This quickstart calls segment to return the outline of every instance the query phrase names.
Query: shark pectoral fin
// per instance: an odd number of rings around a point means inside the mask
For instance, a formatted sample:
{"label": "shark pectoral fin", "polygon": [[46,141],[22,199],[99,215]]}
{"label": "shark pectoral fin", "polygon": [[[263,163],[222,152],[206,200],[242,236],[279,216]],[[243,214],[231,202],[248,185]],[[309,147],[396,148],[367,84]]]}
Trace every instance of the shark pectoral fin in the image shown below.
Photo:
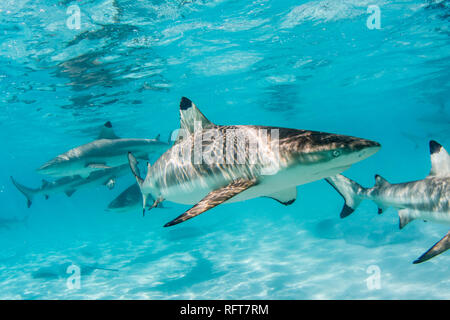
{"label": "shark pectoral fin", "polygon": [[426,252],[416,260],[412,263],[416,264],[424,262],[444,252],[450,248],[450,230],[443,238],[434,245]]}
{"label": "shark pectoral fin", "polygon": [[440,144],[433,140],[431,140],[429,144],[430,150],[431,165],[431,169],[429,175],[432,176],[450,176],[450,157],[446,150]]}
{"label": "shark pectoral fin", "polygon": [[289,188],[266,196],[275,200],[284,205],[291,205],[296,200],[297,196],[297,189],[298,188],[294,187],[293,188]]}
{"label": "shark pectoral fin", "polygon": [[71,197],[76,190],[74,189],[70,190],[66,190],[65,193],[68,197]]}
{"label": "shark pectoral fin", "polygon": [[402,209],[398,211],[399,219],[399,228],[402,229],[409,223],[415,219],[415,218],[412,213],[413,211],[406,209]]}
{"label": "shark pectoral fin", "polygon": [[[107,164],[101,163],[90,163],[86,165],[87,168],[96,169],[107,169],[112,168],[112,167],[105,165]],[[88,175],[89,177],[89,174]]]}
{"label": "shark pectoral fin", "polygon": [[232,182],[226,186],[216,190],[212,191],[207,195],[199,202],[190,209],[175,219],[163,226],[167,227],[175,225],[197,216],[206,211],[217,206],[222,203],[228,200],[242,192],[257,184],[256,180],[239,179]]}

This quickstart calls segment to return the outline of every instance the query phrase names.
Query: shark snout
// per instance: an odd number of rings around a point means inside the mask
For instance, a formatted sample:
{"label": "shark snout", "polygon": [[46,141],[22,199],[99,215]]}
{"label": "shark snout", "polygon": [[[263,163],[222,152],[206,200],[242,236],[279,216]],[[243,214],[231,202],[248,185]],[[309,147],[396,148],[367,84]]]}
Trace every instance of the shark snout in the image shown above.
{"label": "shark snout", "polygon": [[369,157],[378,152],[381,147],[381,146],[378,142],[370,140],[362,139],[357,139],[352,146],[352,154],[356,155],[355,161],[360,161]]}

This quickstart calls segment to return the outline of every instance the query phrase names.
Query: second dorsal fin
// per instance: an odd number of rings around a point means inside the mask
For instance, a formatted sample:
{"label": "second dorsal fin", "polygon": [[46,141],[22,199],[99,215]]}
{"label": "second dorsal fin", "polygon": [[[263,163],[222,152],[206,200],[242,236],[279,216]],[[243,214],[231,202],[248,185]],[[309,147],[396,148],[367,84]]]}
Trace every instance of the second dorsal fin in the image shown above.
{"label": "second dorsal fin", "polygon": [[112,127],[112,125],[110,121],[107,121],[102,127],[98,136],[98,139],[119,139],[119,138],[115,133]]}
{"label": "second dorsal fin", "polygon": [[390,185],[390,183],[385,179],[379,175],[377,175],[379,174],[375,175],[375,187],[380,187]]}

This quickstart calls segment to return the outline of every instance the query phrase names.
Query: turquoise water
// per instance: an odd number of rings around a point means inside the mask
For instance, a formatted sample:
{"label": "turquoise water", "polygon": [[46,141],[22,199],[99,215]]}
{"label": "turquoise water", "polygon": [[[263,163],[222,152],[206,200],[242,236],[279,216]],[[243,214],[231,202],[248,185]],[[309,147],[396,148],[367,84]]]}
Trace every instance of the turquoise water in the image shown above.
{"label": "turquoise water", "polygon": [[[131,172],[118,180],[113,191],[101,186],[80,190],[70,197],[62,194],[36,198],[30,208],[10,180],[11,175],[26,186],[39,187],[43,178],[34,169],[62,152],[95,139],[103,122],[111,121],[118,136],[152,138],[160,133],[163,141],[179,126],[178,104],[182,95],[190,98],[211,121],[220,124],[259,124],[340,133],[375,140],[383,144],[380,152],[348,169],[345,174],[365,186],[372,186],[376,172],[393,183],[425,178],[430,168],[428,141],[433,138],[450,150],[450,58],[450,1],[333,0],[305,1],[226,1],[127,1],[123,0],[61,1],[1,0],[0,5],[0,138],[2,149],[0,180],[0,298],[5,299],[410,299],[450,299],[449,252],[417,266],[411,263],[448,231],[448,226],[416,221],[399,231],[397,213],[391,208],[379,217],[375,204],[366,200],[350,218],[338,219],[344,200],[323,180],[298,187],[298,200],[287,208],[268,198],[222,205],[180,225],[169,228],[161,227],[189,207],[167,202],[165,210],[154,209],[143,218],[140,208],[120,213],[105,211],[108,204],[134,181]],[[81,12],[79,29],[67,26],[67,7],[77,3]],[[67,267],[73,265],[81,267],[80,288],[67,287]],[[377,5],[380,10],[381,29],[368,29],[368,5]],[[367,284],[374,268],[378,270],[380,285],[377,290]]]}

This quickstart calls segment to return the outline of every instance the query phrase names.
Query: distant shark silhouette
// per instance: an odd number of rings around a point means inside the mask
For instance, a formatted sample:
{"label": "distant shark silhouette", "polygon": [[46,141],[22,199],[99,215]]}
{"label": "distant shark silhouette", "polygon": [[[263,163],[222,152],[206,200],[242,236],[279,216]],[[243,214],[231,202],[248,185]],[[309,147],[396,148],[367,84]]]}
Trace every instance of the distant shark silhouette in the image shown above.
{"label": "distant shark silhouette", "polygon": [[[381,214],[387,207],[393,207],[398,210],[400,222],[400,230],[413,220],[418,219],[429,221],[433,221],[450,225],[450,157],[444,148],[434,140],[430,141],[431,169],[429,174],[425,179],[416,181],[396,184],[391,184],[379,175],[375,176],[376,182],[374,188],[364,188],[355,182],[341,175],[337,175],[326,179],[342,196],[346,201],[341,213],[342,218],[346,217],[352,213],[358,206],[363,199],[369,199],[374,201],[379,207],[378,212]],[[443,252],[450,248],[450,232],[413,263],[417,264],[426,261]]]}

